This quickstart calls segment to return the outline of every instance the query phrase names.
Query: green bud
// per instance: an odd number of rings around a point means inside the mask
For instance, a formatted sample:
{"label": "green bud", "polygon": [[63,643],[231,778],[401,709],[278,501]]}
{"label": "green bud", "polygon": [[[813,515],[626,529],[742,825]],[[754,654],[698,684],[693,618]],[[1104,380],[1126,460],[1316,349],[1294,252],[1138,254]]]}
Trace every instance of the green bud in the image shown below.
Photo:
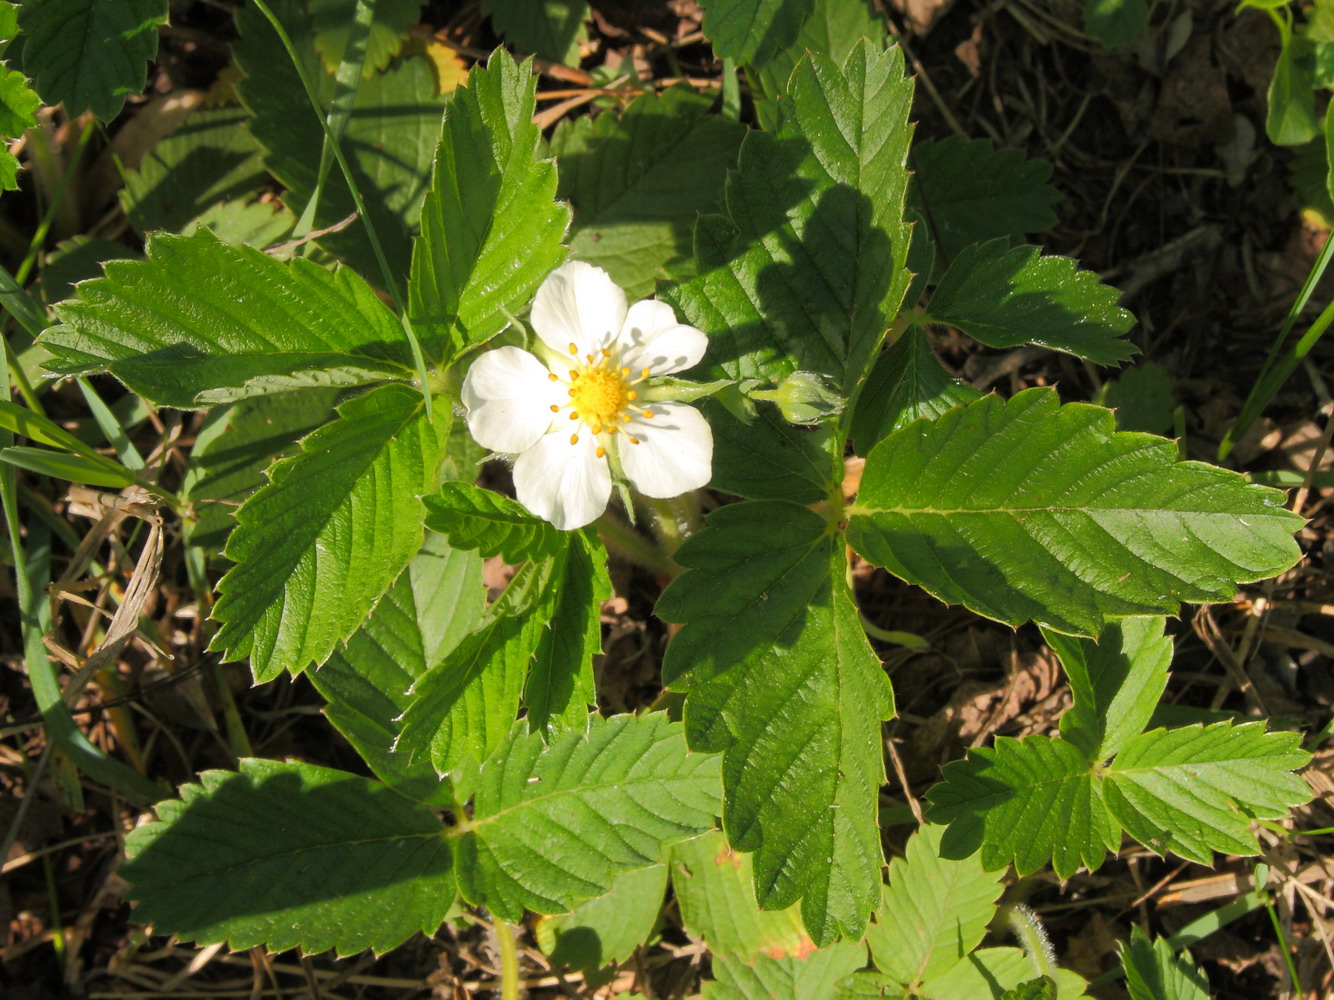
{"label": "green bud", "polygon": [[793,424],[804,425],[817,424],[841,413],[846,402],[839,392],[836,382],[828,376],[814,372],[799,371],[789,374],[774,390],[751,390],[751,398],[772,401],[777,405],[784,419]]}

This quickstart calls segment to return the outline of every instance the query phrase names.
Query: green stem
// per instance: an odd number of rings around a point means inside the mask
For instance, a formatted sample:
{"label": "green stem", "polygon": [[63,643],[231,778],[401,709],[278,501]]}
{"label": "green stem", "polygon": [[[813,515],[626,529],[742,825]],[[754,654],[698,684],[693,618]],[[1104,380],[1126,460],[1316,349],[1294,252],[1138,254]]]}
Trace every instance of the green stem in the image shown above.
{"label": "green stem", "polygon": [[399,289],[347,160],[326,116],[303,63],[285,28],[264,0],[254,0],[255,5],[274,28],[294,67],[324,133],[326,142],[339,165],[381,271],[384,285],[393,301],[412,353],[422,391],[427,421],[434,419],[429,377],[422,347],[409,318]]}
{"label": "green stem", "polygon": [[517,951],[512,925],[495,918],[494,923],[501,966],[501,1000],[519,1000],[520,975]]}
{"label": "green stem", "polygon": [[671,559],[665,556],[630,527],[624,524],[609,511],[596,522],[598,533],[606,548],[660,575],[674,576],[681,570]]}
{"label": "green stem", "polygon": [[1005,907],[1004,912],[1007,927],[1015,936],[1034,965],[1035,977],[1045,975],[1055,978],[1057,967],[1054,951],[1043,926],[1034,911],[1023,903],[1016,903]]}

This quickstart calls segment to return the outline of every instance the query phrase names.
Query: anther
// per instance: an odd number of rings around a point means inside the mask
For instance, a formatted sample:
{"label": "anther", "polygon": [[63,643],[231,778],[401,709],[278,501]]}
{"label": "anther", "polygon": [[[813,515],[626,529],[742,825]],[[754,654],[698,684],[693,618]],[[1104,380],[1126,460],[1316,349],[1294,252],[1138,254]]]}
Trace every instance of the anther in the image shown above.
{"label": "anther", "polygon": [[551,404],[549,408],[554,413],[559,412],[559,406],[555,404]]}
{"label": "anther", "polygon": [[610,358],[611,352],[609,348],[604,348],[600,350],[604,358]]}
{"label": "anther", "polygon": [[638,395],[637,391],[633,390],[628,390],[626,394],[626,399],[631,400],[636,399]]}
{"label": "anther", "polygon": [[594,354],[586,354],[585,357],[588,364],[592,365],[596,361]]}
{"label": "anther", "polygon": [[653,411],[646,409],[640,412],[644,418],[649,419],[654,417]]}
{"label": "anther", "polygon": [[577,433],[571,435],[570,440],[570,444],[575,446],[578,442],[578,437]]}
{"label": "anther", "polygon": [[628,437],[631,444],[638,445],[640,442],[638,438],[632,437]]}
{"label": "anther", "polygon": [[596,450],[596,458],[602,458],[606,456],[605,448],[599,446]]}
{"label": "anther", "polygon": [[573,420],[577,420],[579,418],[579,414],[575,411],[572,411],[569,415],[569,419]]}
{"label": "anther", "polygon": [[559,377],[553,373],[549,373],[548,377],[551,382],[559,381]]}
{"label": "anther", "polygon": [[576,344],[575,345],[572,341],[568,346],[569,353],[572,355],[577,357],[578,351]]}
{"label": "anther", "polygon": [[621,373],[623,377],[627,377],[630,375],[630,371],[629,367],[621,367]]}

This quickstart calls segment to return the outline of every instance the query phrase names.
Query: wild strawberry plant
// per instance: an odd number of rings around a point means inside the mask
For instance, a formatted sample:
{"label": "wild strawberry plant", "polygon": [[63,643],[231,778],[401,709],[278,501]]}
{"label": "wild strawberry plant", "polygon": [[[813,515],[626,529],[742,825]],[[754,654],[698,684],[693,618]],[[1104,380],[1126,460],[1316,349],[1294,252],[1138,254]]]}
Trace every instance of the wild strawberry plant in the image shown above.
{"label": "wild strawberry plant", "polygon": [[[1094,274],[1025,240],[1053,223],[1046,165],[982,141],[914,139],[904,57],[860,3],[710,0],[703,25],[718,55],[746,69],[757,127],[682,86],[540,132],[532,68],[500,49],[453,90],[436,51],[402,44],[416,4],[269,0],[238,12],[239,106],[208,112],[127,180],[125,211],[148,236],[144,259],[112,261],[60,306],[39,339],[59,377],[109,373],[154,406],[211,410],[177,503],[197,558],[226,556],[212,609],[214,651],[250,663],[256,682],[307,673],[374,778],[293,762],[250,760],[181,788],[126,844],[139,921],[198,943],[383,953],[468,905],[511,923],[535,912],[553,956],[596,926],[612,961],[648,935],[670,877],[686,926],[708,939],[715,959],[705,997],[1080,996],[1086,984],[1036,947],[981,947],[1006,871],[1096,869],[1126,838],[1191,861],[1257,852],[1251,821],[1280,819],[1307,798],[1300,736],[1257,723],[1151,727],[1173,653],[1164,618],[1290,569],[1299,556],[1284,495],[1220,468],[1181,460],[1172,440],[1118,429],[1114,413],[1043,388],[986,396],[954,377],[933,355],[927,328],[948,325],[993,348],[1036,345],[1105,366],[1129,360],[1132,318]],[[1057,734],[994,742],[947,766],[928,797],[927,821],[885,873],[877,799],[887,777],[881,725],[895,715],[894,688],[867,636],[848,575],[850,552],[943,601],[1015,627],[1035,621],[1062,662],[1074,697]],[[679,626],[661,668],[671,711],[604,716],[596,710],[601,603],[611,596],[606,545],[652,547],[603,510],[615,501],[659,524],[679,572],[658,599],[656,614]],[[516,2],[482,5],[515,45],[561,60],[577,42],[579,16],[526,35]],[[1189,965],[1140,938],[1125,950],[1132,992],[1172,978],[1181,997],[1200,987]],[[67,442],[11,404],[4,424],[48,446],[41,461],[11,448],[9,461],[51,471]],[[485,448],[511,459],[516,498],[475,484]],[[73,448],[85,481],[125,485],[135,472]],[[287,210],[257,214],[249,195],[266,172],[284,185]],[[203,149],[206,192],[161,200]],[[490,604],[481,585],[483,561],[498,556],[516,572]],[[71,102],[87,84],[28,68],[40,90]],[[48,2],[24,7],[33,59]],[[843,493],[847,456],[866,460],[856,497]],[[700,526],[691,492],[707,487],[720,502]],[[105,119],[120,100],[100,90],[87,98]],[[241,496],[233,519],[208,503]]]}

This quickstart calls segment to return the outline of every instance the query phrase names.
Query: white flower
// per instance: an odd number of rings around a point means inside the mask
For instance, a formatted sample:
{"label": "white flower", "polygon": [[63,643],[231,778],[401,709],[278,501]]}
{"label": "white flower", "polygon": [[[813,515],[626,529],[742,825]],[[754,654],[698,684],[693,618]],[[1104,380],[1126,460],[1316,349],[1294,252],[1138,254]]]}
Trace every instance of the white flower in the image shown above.
{"label": "white flower", "polygon": [[691,405],[642,398],[648,379],[685,370],[700,361],[708,344],[702,331],[679,323],[670,305],[647,299],[628,307],[625,294],[602,269],[572,260],[554,271],[538,289],[531,311],[531,324],[540,342],[533,347],[542,357],[516,347],[502,347],[483,354],[472,365],[461,388],[469,429],[478,443],[490,450],[515,456],[513,475],[518,498],[528,509],[562,529],[578,528],[595,520],[607,506],[614,474],[648,497],[668,498],[705,486],[711,477],[712,435],[705,419]]}

